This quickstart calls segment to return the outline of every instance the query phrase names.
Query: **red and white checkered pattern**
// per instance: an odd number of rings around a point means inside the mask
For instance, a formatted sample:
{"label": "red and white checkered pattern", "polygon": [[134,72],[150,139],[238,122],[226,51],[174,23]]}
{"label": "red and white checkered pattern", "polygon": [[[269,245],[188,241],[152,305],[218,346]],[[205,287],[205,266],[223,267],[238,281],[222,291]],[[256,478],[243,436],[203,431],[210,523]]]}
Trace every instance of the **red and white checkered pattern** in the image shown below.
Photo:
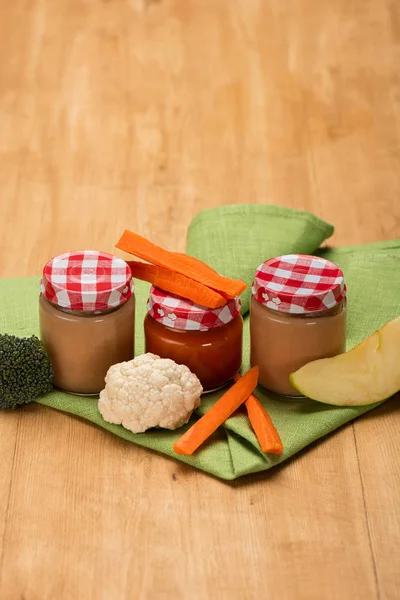
{"label": "red and white checkered pattern", "polygon": [[41,291],[45,298],[57,306],[72,310],[93,312],[106,310],[122,305],[133,294],[133,285],[131,271],[129,265],[121,259],[107,253],[96,251],[77,251],[63,254],[52,259],[45,265],[41,282]]}
{"label": "red and white checkered pattern", "polygon": [[296,314],[314,313],[332,308],[343,300],[346,294],[343,273],[339,267],[330,261],[318,257],[306,255],[286,255],[270,259],[259,266],[256,271],[252,287],[252,293],[256,300],[271,309],[281,312]]}
{"label": "red and white checkered pattern", "polygon": [[241,303],[239,298],[228,300],[225,306],[215,309],[211,309],[195,304],[189,300],[166,292],[154,286],[151,287],[147,306],[149,314],[157,321],[169,327],[184,330],[192,330],[205,331],[228,323],[234,319],[240,312]]}

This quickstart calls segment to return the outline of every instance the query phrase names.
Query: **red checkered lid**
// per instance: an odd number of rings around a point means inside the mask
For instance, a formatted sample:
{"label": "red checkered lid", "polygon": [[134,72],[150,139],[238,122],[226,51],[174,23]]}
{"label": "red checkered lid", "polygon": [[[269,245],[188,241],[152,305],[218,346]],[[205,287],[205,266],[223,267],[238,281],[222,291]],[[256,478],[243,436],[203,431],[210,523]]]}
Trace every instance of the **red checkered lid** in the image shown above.
{"label": "red checkered lid", "polygon": [[204,331],[229,323],[240,313],[241,303],[238,297],[232,300],[228,300],[224,306],[216,309],[212,309],[202,306],[196,304],[187,299],[166,292],[154,286],[151,287],[147,306],[149,314],[157,321],[169,327],[184,330],[195,330]]}
{"label": "red checkered lid", "polygon": [[257,268],[252,287],[252,293],[256,300],[271,309],[281,312],[296,314],[314,313],[332,308],[343,300],[346,294],[343,273],[339,267],[330,261],[315,256],[291,254],[269,259]]}
{"label": "red checkered lid", "polygon": [[52,259],[45,265],[41,282],[41,291],[45,298],[57,306],[72,310],[94,312],[107,310],[122,305],[133,294],[133,285],[131,271],[129,265],[121,259],[107,253],[89,250],[65,253]]}

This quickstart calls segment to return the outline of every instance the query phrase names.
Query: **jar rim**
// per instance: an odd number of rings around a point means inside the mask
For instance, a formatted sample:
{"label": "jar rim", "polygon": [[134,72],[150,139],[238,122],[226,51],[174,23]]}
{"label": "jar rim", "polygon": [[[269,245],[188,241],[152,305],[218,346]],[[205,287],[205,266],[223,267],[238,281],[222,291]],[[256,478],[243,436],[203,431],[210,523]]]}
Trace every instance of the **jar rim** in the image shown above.
{"label": "jar rim", "polygon": [[130,298],[134,297],[134,292],[130,297],[125,299],[122,303],[116,306],[110,307],[105,308],[100,310],[87,310],[73,309],[66,307],[61,306],[55,303],[50,300],[40,291],[40,296],[52,307],[56,310],[61,312],[72,316],[83,317],[88,317],[99,316],[109,314],[114,312],[123,307],[127,303]]}
{"label": "jar rim", "polygon": [[294,312],[278,311],[268,306],[265,302],[261,302],[257,299],[255,295],[252,295],[252,300],[273,314],[284,317],[293,318],[305,319],[310,318],[317,318],[327,316],[331,313],[335,313],[335,311],[341,308],[346,306],[347,300],[346,295],[338,302],[332,306],[323,308],[317,311],[299,312]]}

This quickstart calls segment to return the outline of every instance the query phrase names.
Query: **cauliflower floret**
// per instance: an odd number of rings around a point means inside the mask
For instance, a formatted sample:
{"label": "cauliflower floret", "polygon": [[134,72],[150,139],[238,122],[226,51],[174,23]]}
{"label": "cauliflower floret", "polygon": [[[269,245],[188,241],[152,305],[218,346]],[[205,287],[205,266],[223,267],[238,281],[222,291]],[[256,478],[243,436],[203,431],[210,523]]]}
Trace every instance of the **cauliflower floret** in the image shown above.
{"label": "cauliflower floret", "polygon": [[197,376],[192,373],[187,366],[178,364],[170,359],[162,359],[156,355],[148,353],[138,356],[132,360],[111,366],[107,373],[105,380],[106,384],[105,389],[101,391],[98,406],[100,413],[107,422],[121,425],[135,433],[141,433],[152,427],[159,427],[173,430],[188,422],[194,409],[200,405],[200,397],[203,389]]}

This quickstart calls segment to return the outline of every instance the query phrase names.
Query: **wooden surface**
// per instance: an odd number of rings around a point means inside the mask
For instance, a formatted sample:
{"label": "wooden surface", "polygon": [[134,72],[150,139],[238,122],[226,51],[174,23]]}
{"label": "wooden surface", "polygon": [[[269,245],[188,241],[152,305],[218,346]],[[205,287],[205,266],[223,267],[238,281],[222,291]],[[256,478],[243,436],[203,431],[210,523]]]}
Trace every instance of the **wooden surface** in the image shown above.
{"label": "wooden surface", "polygon": [[[0,0],[0,276],[36,275],[50,256],[72,247],[97,247],[110,251],[123,228],[128,226],[170,248],[184,251],[186,226],[199,209],[237,202],[271,203],[307,209],[336,224],[333,244],[353,244],[400,237],[400,2],[394,0],[11,0]],[[400,598],[399,410],[392,401],[313,447],[282,468],[229,485],[127,443],[91,425],[37,405],[0,417],[0,598],[6,600],[157,600],[260,599],[300,600]]]}

